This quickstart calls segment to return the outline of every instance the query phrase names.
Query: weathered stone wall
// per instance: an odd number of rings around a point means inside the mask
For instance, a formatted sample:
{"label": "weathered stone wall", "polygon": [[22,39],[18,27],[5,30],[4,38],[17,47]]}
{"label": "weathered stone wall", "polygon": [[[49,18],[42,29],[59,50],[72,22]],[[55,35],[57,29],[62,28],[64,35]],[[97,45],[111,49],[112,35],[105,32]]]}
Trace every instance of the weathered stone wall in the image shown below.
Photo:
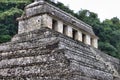
{"label": "weathered stone wall", "polygon": [[12,42],[5,43],[0,45],[0,80],[120,80],[118,77],[119,77],[120,73],[120,61],[103,53],[97,49],[94,48],[77,41],[76,41],[71,38],[61,34],[61,33],[52,30],[48,28],[43,27],[43,28],[29,32],[20,34],[15,36],[12,40]]}
{"label": "weathered stone wall", "polygon": [[25,33],[23,32],[28,32],[33,30],[40,29],[41,23],[42,25],[41,21],[43,16],[41,15],[37,16],[34,16],[34,17],[23,20],[20,20],[19,23],[19,28],[18,26],[19,30],[18,28],[18,34]]}

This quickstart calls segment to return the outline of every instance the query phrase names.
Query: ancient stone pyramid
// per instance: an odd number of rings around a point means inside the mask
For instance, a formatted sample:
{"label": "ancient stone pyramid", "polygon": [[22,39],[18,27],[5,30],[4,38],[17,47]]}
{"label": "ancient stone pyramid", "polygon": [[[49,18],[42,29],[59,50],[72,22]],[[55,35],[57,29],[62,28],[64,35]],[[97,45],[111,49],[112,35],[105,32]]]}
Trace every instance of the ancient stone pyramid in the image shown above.
{"label": "ancient stone pyramid", "polygon": [[[73,40],[73,38],[67,36],[62,34],[63,33],[58,32],[47,27],[44,26],[46,25],[41,25],[39,29],[36,29],[28,31],[24,31],[14,36],[11,42],[4,43],[0,45],[0,80],[120,80],[120,61],[103,53],[97,49],[81,42],[76,40]],[[39,5],[41,4],[40,2]]]}

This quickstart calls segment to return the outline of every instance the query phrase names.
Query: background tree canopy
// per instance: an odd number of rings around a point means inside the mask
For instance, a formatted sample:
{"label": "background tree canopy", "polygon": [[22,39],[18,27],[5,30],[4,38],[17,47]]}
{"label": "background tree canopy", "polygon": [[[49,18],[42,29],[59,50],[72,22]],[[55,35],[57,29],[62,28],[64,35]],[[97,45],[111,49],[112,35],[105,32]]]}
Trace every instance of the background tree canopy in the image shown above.
{"label": "background tree canopy", "polygon": [[[116,57],[120,59],[120,20],[116,17],[111,18],[113,19],[107,19],[102,22],[99,20],[101,19],[99,19],[97,14],[93,12],[91,12],[88,10],[81,10],[76,13],[73,12],[75,11],[68,9],[70,8],[66,6],[62,3],[61,2],[55,3],[49,0],[47,0],[49,3],[54,5],[58,7],[68,13],[69,13],[74,16],[88,24],[92,26],[95,33],[99,38],[99,49],[108,54],[112,56]],[[17,28],[18,24],[18,22],[17,24],[16,18],[22,15],[24,7],[28,4],[34,1],[32,0],[1,0],[0,3],[0,43],[6,42],[11,40],[12,37],[16,34],[17,34],[18,26]]]}

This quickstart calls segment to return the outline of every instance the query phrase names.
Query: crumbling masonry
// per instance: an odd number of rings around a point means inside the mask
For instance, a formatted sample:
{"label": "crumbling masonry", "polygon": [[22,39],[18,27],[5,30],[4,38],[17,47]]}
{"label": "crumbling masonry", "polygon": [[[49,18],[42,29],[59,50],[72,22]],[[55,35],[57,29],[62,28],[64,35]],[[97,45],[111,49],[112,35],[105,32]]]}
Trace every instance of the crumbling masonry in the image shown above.
{"label": "crumbling masonry", "polygon": [[98,50],[98,38],[94,33],[91,26],[90,26],[67,13],[54,6],[43,0],[34,0],[36,1],[32,3],[25,7],[25,12],[19,19],[18,17],[19,25],[18,34],[13,37],[11,41],[11,42],[4,43],[0,45],[0,80],[120,80],[120,60],[117,59],[107,55]]}

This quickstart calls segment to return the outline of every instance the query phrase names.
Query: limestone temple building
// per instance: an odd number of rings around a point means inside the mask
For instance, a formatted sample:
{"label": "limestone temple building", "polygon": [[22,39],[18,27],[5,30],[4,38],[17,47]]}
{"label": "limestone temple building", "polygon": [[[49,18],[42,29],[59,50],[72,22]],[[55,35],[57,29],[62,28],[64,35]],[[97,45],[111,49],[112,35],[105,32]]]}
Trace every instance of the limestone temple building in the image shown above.
{"label": "limestone temple building", "polygon": [[34,2],[25,7],[24,13],[21,17],[17,19],[19,22],[18,30],[18,34],[15,35],[10,42],[8,42],[0,44],[0,80],[120,80],[120,60],[110,56],[106,54],[99,50],[98,49],[98,38],[94,33],[91,26],[90,26],[58,8],[50,4],[45,0],[35,0]]}
{"label": "limestone temple building", "polygon": [[98,48],[98,38],[94,33],[92,27],[85,23],[81,21],[69,14],[54,6],[50,4],[43,0],[35,0],[35,2],[29,5],[25,8],[25,12],[23,16],[17,20],[19,20],[19,29],[18,34],[31,31],[36,29],[40,29],[42,27],[47,27],[54,30],[59,32],[72,38],[75,40],[81,41],[82,42],[88,45],[90,45],[96,48]]}

